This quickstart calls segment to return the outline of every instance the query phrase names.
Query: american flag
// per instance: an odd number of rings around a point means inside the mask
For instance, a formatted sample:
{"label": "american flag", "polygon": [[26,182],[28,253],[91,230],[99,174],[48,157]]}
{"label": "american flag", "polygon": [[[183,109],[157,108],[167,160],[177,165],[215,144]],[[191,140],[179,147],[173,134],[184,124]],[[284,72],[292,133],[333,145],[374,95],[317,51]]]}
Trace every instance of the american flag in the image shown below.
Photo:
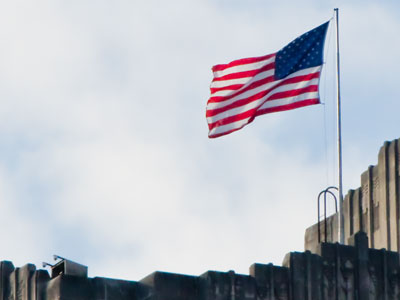
{"label": "american flag", "polygon": [[258,57],[239,59],[226,64],[215,65],[212,69],[214,76],[210,87],[211,95],[207,103],[206,116],[209,129],[209,138],[214,138],[225,135],[240,129],[253,121],[255,117],[269,113],[288,110],[320,103],[318,86],[323,62],[323,50],[325,38],[329,22],[327,22],[302,35],[276,53]]}

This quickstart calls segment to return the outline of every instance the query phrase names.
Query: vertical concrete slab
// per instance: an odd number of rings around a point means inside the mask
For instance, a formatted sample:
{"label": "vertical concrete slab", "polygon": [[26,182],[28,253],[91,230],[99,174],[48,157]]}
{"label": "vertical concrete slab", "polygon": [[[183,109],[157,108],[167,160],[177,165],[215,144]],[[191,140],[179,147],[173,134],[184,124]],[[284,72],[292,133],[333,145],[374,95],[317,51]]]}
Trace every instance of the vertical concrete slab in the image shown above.
{"label": "vertical concrete slab", "polygon": [[309,252],[306,252],[307,271],[309,272],[308,283],[310,287],[309,295],[310,299],[315,300],[323,300],[323,297],[321,289],[322,283],[322,278],[323,274],[322,269],[322,259],[320,256],[314,255]]}
{"label": "vertical concrete slab", "polygon": [[373,180],[374,184],[374,207],[378,207],[378,211],[376,215],[379,215],[378,219],[376,223],[379,223],[378,228],[375,234],[376,238],[376,248],[383,248],[390,249],[391,242],[390,239],[390,229],[389,214],[390,210],[389,191],[388,179],[389,175],[389,170],[388,168],[389,162],[388,158],[389,142],[385,142],[383,146],[380,149],[378,156],[378,163],[374,170],[374,176]]}
{"label": "vertical concrete slab", "polygon": [[208,271],[200,276],[201,280],[200,289],[200,299],[204,299],[223,300],[230,299],[232,291],[231,284],[231,279],[228,273],[212,271]]}
{"label": "vertical concrete slab", "polygon": [[347,246],[343,246],[336,243],[335,246],[335,256],[336,282],[337,294],[339,299],[354,299],[355,275],[354,277],[355,269],[355,251],[354,247]]}
{"label": "vertical concrete slab", "polygon": [[369,183],[370,174],[369,170],[368,170],[361,174],[361,188],[362,194],[361,192],[362,210],[362,221],[364,228],[364,230],[370,238],[368,240],[368,246],[372,248],[371,236],[370,211],[369,206],[370,202]]}
{"label": "vertical concrete slab", "polygon": [[19,275],[19,268],[15,268],[13,272],[10,274],[9,281],[10,287],[9,300],[18,300],[19,298],[18,282],[19,280],[18,273]]}
{"label": "vertical concrete slab", "polygon": [[397,253],[393,252],[386,252],[386,275],[387,295],[387,299],[392,300],[396,300],[400,299],[400,288],[399,265],[399,257]]}
{"label": "vertical concrete slab", "polygon": [[372,192],[372,201],[370,204],[372,215],[373,220],[372,235],[374,240],[374,244],[373,248],[380,248],[385,247],[387,243],[386,238],[387,234],[386,236],[385,215],[386,211],[385,206],[385,200],[380,201],[382,192],[382,185],[381,180],[379,177],[379,170],[383,168],[380,164],[372,167],[372,180],[371,184]]}
{"label": "vertical concrete slab", "polygon": [[396,227],[397,247],[397,251],[400,252],[400,139],[398,139],[392,143],[396,144],[395,145],[394,147],[395,157],[395,172],[396,174],[394,179],[395,181],[395,187],[396,215]]}
{"label": "vertical concrete slab", "polygon": [[357,188],[359,189],[354,190],[353,197],[353,232],[350,234],[352,235],[358,232],[363,230],[362,221],[362,212],[361,193],[361,188]]}
{"label": "vertical concrete slab", "polygon": [[390,143],[388,151],[388,190],[389,208],[388,219],[390,223],[390,249],[387,250],[395,251],[399,251],[399,246],[398,215],[398,203],[399,199],[398,190],[398,160],[397,140]]}
{"label": "vertical concrete slab", "polygon": [[389,290],[388,271],[388,265],[387,261],[388,259],[387,250],[383,249],[381,251],[381,256],[382,268],[381,266],[382,272],[382,288],[383,294],[382,299],[385,300],[389,300]]}
{"label": "vertical concrete slab", "polygon": [[395,172],[396,174],[394,180],[395,180],[396,208],[396,225],[397,247],[399,253],[400,251],[400,139],[399,139],[394,142],[395,146],[394,145],[395,159]]}
{"label": "vertical concrete slab", "polygon": [[[319,245],[318,238],[318,223],[311,226],[305,230],[304,241],[304,250],[308,250],[314,253],[316,253],[317,250]],[[324,226],[321,226],[320,229],[321,231],[324,230]]]}
{"label": "vertical concrete slab", "polygon": [[369,290],[370,282],[368,268],[368,262],[369,258],[368,251],[368,238],[365,232],[358,232],[354,237],[354,244],[356,253],[355,256],[355,291],[356,299],[369,299]]}
{"label": "vertical concrete slab", "polygon": [[233,275],[233,285],[234,293],[232,299],[239,300],[257,300],[257,293],[256,282],[254,278],[250,276],[239,274],[230,273],[232,277]]}
{"label": "vertical concrete slab", "polygon": [[50,279],[49,273],[47,271],[43,270],[37,270],[35,276],[35,300],[46,300],[46,288],[48,283]]}
{"label": "vertical concrete slab", "polygon": [[14,270],[15,269],[12,263],[8,261],[1,261],[0,264],[0,300],[5,300],[9,299],[10,292],[10,276]]}
{"label": "vertical concrete slab", "polygon": [[140,283],[149,288],[153,289],[155,294],[151,299],[158,300],[184,300],[191,299],[196,300],[200,299],[198,283],[199,281],[197,277],[193,276],[183,275],[164,272],[154,272],[140,281]]}
{"label": "vertical concrete slab", "polygon": [[[347,221],[349,229],[349,233],[348,237],[349,237],[354,234],[354,196],[354,190],[350,190],[348,194],[349,194],[349,202],[348,207],[349,205],[348,217],[348,221]],[[346,224],[346,221],[345,222]]]}
{"label": "vertical concrete slab", "polygon": [[363,172],[361,176],[362,203],[362,221],[365,231],[369,238],[368,243],[369,241],[369,247],[373,247],[373,238],[372,234],[373,230],[373,220],[370,205],[372,201],[372,195],[370,187],[371,178],[372,166],[370,166],[367,171]]}
{"label": "vertical concrete slab", "polygon": [[396,186],[396,212],[397,216],[396,220],[397,226],[396,225],[397,244],[398,252],[400,252],[400,139],[398,139],[395,144],[396,160],[395,167],[396,165],[396,180],[395,178]]}
{"label": "vertical concrete slab", "polygon": [[289,299],[298,300],[323,300],[323,294],[321,290],[323,273],[322,272],[322,260],[320,256],[313,254],[309,251],[302,253],[294,252],[287,255],[284,262],[284,266],[289,267],[290,291],[291,294]]}
{"label": "vertical concrete slab", "polygon": [[333,243],[338,241],[338,214],[334,214],[327,219],[327,226],[328,228],[326,229],[328,234],[328,242]]}
{"label": "vertical concrete slab", "polygon": [[291,286],[290,291],[291,289],[291,294],[290,299],[297,300],[309,300],[308,296],[307,281],[308,275],[305,260],[305,258],[302,253],[294,252],[290,253],[289,260],[289,273]]}
{"label": "vertical concrete slab", "polygon": [[257,300],[268,300],[289,299],[289,273],[287,268],[283,267],[277,267],[270,264],[267,265],[263,264],[253,264],[250,268],[250,276],[254,278],[256,283],[257,289]]}
{"label": "vertical concrete slab", "polygon": [[278,300],[289,300],[290,293],[289,272],[288,268],[282,267],[274,267],[274,291],[275,299]]}
{"label": "vertical concrete slab", "polygon": [[369,286],[368,290],[370,299],[377,300],[384,300],[384,291],[383,268],[383,263],[381,250],[373,249],[369,249],[368,273],[369,279]]}
{"label": "vertical concrete slab", "polygon": [[250,266],[249,272],[250,276],[254,278],[257,286],[258,296],[258,300],[274,300],[275,298],[274,291],[275,287],[274,276],[274,266],[271,264],[266,265],[262,264],[254,264]]}
{"label": "vertical concrete slab", "polygon": [[[354,299],[355,295],[355,290],[357,283],[355,273],[356,264],[355,260],[356,254],[355,248],[351,246],[348,246],[337,244],[322,244],[321,249],[321,254],[323,261],[323,272],[324,276],[323,285],[323,299]],[[352,239],[354,239],[353,235]]]}
{"label": "vertical concrete slab", "polygon": [[335,255],[336,249],[335,244],[323,243],[320,248],[320,252],[323,259],[322,266],[323,270],[322,281],[321,285],[322,299],[338,299],[337,288],[337,279],[336,274],[337,276],[336,259],[336,253]]}
{"label": "vertical concrete slab", "polygon": [[354,190],[350,190],[347,194],[344,199],[343,206],[343,213],[345,222],[344,223],[344,241],[347,241],[349,237],[353,234],[354,229],[353,208],[353,198]]}
{"label": "vertical concrete slab", "polygon": [[33,297],[35,297],[35,280],[34,280],[36,268],[35,265],[31,264],[27,264],[19,269],[18,272],[18,281],[17,285],[18,293],[19,297],[18,300],[37,300]]}

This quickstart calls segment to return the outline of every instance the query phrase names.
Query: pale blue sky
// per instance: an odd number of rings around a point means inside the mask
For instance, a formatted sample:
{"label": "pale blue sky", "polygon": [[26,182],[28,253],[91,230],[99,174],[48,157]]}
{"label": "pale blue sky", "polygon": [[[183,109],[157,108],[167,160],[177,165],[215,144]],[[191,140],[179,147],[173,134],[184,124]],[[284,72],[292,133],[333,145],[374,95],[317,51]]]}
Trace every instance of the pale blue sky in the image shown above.
{"label": "pale blue sky", "polygon": [[[377,153],[384,141],[400,137],[398,83],[400,41],[397,37],[400,29],[399,6],[396,1],[301,1],[189,1],[181,0],[159,1],[21,1],[0,4],[0,99],[0,206],[3,213],[0,219],[0,233],[3,240],[0,258],[14,261],[17,266],[30,262],[37,264],[58,254],[89,266],[90,276],[104,276],[138,280],[156,270],[160,270],[198,275],[210,269],[225,271],[232,269],[244,274],[253,262],[280,264],[287,251],[302,251],[304,230],[316,220],[316,197],[325,186],[335,184],[334,85],[334,54],[333,31],[326,45],[327,55],[321,83],[321,99],[326,104],[261,117],[240,131],[218,139],[208,140],[205,111],[213,65],[244,57],[263,55],[277,51],[298,36],[332,17],[334,7],[340,8],[342,74],[344,181],[345,190],[358,187],[361,173],[377,161]],[[327,150],[325,146],[324,120],[327,124]]]}

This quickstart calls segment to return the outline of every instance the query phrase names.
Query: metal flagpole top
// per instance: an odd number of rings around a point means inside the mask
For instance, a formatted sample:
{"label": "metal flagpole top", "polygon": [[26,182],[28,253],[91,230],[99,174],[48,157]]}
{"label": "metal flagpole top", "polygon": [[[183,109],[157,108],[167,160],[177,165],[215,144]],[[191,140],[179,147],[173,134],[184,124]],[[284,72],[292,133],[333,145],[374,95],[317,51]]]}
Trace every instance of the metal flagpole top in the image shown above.
{"label": "metal flagpole top", "polygon": [[341,109],[340,86],[340,65],[339,42],[339,27],[338,22],[339,17],[338,15],[339,9],[335,8],[336,34],[336,77],[337,89],[336,93],[337,99],[337,138],[338,160],[338,182],[339,204],[338,229],[338,239],[339,243],[344,244],[344,227],[343,204],[343,195],[342,172],[342,149],[341,126]]}

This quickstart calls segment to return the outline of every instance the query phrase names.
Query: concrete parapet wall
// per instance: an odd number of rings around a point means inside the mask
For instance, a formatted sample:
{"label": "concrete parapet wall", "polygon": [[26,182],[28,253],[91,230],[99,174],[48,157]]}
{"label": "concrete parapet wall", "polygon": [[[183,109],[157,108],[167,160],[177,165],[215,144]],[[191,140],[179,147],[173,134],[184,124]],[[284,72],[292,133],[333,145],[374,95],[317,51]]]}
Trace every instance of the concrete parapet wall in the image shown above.
{"label": "concrete parapet wall", "polygon": [[285,258],[282,266],[275,266],[271,264],[252,264],[249,275],[237,274],[233,271],[225,272],[209,271],[199,276],[190,276],[156,271],[138,282],[101,278],[90,278],[86,276],[70,275],[60,273],[50,276],[46,270],[36,270],[34,265],[28,264],[20,268],[15,268],[11,262],[6,261],[0,262],[0,300],[129,300],[321,300],[355,299],[370,300],[400,300],[400,278],[399,253],[368,248],[368,239],[365,233],[361,232],[351,237],[350,246],[333,243],[321,243],[315,255],[309,251],[288,253]]}
{"label": "concrete parapet wall", "polygon": [[[385,142],[379,152],[377,165],[369,167],[361,176],[361,183],[360,187],[354,190],[350,190],[344,199],[344,207],[345,243],[358,231],[362,231],[366,232],[369,238],[369,247],[379,249],[384,248],[391,251],[399,251],[400,247],[400,228],[399,224],[400,212],[400,192],[399,188],[400,184],[400,170],[399,166],[400,148],[400,139],[389,142]],[[305,239],[305,249],[314,252],[318,245],[318,232],[317,223],[306,230]],[[333,232],[337,229],[337,223],[336,216],[329,221],[328,226],[335,228],[328,228],[328,231]],[[328,236],[328,242],[337,242],[337,234]],[[321,226],[321,232],[325,232],[324,224],[322,221]]]}

